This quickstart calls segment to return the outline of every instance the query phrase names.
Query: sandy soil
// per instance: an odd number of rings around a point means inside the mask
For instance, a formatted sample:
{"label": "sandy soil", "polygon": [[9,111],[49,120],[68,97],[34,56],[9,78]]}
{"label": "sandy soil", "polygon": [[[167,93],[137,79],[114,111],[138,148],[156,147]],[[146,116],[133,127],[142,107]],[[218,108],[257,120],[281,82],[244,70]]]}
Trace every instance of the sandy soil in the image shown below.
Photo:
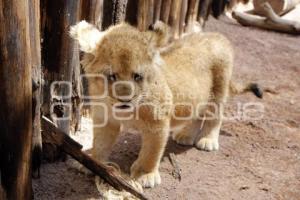
{"label": "sandy soil", "polygon": [[[160,169],[163,183],[158,187],[145,190],[146,195],[151,199],[193,200],[206,199],[283,199],[293,200],[300,199],[300,38],[283,34],[264,31],[240,26],[223,17],[219,22],[212,19],[208,22],[206,30],[220,32],[227,36],[232,42],[236,52],[234,76],[235,81],[255,81],[266,87],[274,88],[279,94],[265,94],[263,101],[247,94],[231,98],[225,112],[230,115],[236,112],[239,102],[258,102],[263,104],[265,108],[264,117],[259,120],[248,120],[238,119],[225,121],[220,138],[220,150],[216,152],[206,152],[178,145],[170,141],[166,150],[166,155],[170,152],[174,152],[182,172],[182,181],[173,178],[172,173],[173,168],[167,157],[163,158]],[[44,164],[41,170],[42,178],[34,181],[35,198],[43,200],[62,199],[96,199],[100,198],[94,183],[94,179],[81,173],[66,163]],[[140,141],[137,135],[128,134],[121,137],[114,149],[112,160],[120,164],[127,173],[131,164],[137,157]]]}

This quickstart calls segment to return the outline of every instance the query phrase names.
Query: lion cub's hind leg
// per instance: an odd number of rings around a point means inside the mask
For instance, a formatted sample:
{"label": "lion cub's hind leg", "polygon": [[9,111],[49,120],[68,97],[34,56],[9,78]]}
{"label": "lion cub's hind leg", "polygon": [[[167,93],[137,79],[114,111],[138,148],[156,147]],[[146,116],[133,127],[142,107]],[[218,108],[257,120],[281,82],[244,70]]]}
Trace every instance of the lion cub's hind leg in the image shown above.
{"label": "lion cub's hind leg", "polygon": [[177,143],[183,145],[188,145],[193,146],[196,138],[200,131],[201,126],[202,122],[201,120],[192,120],[191,122],[187,124],[184,128],[182,128],[179,132],[173,133],[172,138]]}
{"label": "lion cub's hind leg", "polygon": [[[196,141],[196,147],[203,150],[209,151],[218,150],[219,148],[219,141],[218,143],[219,134],[222,122],[222,114],[223,110],[222,106],[217,106],[219,111],[216,112],[220,112],[222,113],[217,114],[217,116],[211,117],[216,119],[205,119],[203,128],[201,130],[200,139],[197,143]],[[215,112],[210,109],[207,109],[211,112]]]}
{"label": "lion cub's hind leg", "polygon": [[210,151],[219,149],[219,144],[218,140],[223,118],[224,105],[227,100],[229,89],[229,85],[231,74],[231,64],[224,67],[220,67],[215,69],[212,92],[213,96],[210,102],[207,106],[203,128],[201,130],[200,140],[196,143],[196,147],[203,150]]}

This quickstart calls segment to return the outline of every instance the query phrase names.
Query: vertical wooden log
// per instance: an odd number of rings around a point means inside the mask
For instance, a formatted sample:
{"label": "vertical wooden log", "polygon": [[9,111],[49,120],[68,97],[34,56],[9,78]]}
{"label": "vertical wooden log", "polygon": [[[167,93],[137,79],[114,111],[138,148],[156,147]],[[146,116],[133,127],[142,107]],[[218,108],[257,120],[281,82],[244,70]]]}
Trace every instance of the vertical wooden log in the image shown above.
{"label": "vertical wooden log", "polygon": [[201,0],[196,0],[195,7],[193,11],[193,21],[195,22],[197,20],[198,12],[200,1]]}
{"label": "vertical wooden log", "polygon": [[149,26],[153,24],[154,24],[155,20],[154,22],[154,11],[155,7],[154,2],[155,4],[154,0],[148,0],[148,17],[146,29],[148,30]]}
{"label": "vertical wooden log", "polygon": [[147,16],[148,9],[147,4],[147,0],[139,0],[138,3],[138,29],[142,31],[146,30],[147,23],[147,19],[148,15]]}
{"label": "vertical wooden log", "polygon": [[170,12],[169,23],[171,27],[173,35],[173,37],[178,38],[179,36],[179,25],[181,9],[182,0],[177,0],[172,2],[171,10]]}
{"label": "vertical wooden log", "polygon": [[102,30],[103,30],[107,29],[110,25],[114,24],[114,21],[113,12],[112,12],[114,8],[114,1],[116,0],[103,0],[103,15]]}
{"label": "vertical wooden log", "polygon": [[199,6],[198,19],[197,19],[201,26],[203,27],[205,26],[205,22],[207,21],[211,10],[212,4],[212,0],[201,0],[199,4]]}
{"label": "vertical wooden log", "polygon": [[32,142],[33,140],[32,149],[32,165],[33,173],[34,177],[39,177],[39,169],[41,164],[42,156],[42,148],[41,125],[40,121],[41,111],[40,113],[41,105],[41,79],[42,81],[41,74],[41,57],[40,34],[40,0],[29,0],[29,5],[30,13],[29,11],[30,33],[30,43],[32,63],[32,69],[33,95],[32,99],[33,123],[33,135]]}
{"label": "vertical wooden log", "polygon": [[80,4],[81,10],[81,20],[84,20],[89,21],[90,19],[90,8],[93,0],[81,0],[81,6]]}
{"label": "vertical wooden log", "polygon": [[149,15],[148,16],[149,8],[149,4],[148,0],[139,0],[138,3],[138,29],[142,31],[145,31],[148,27],[149,17],[148,19]]}
{"label": "vertical wooden log", "polygon": [[82,117],[81,113],[81,111],[82,113],[80,104],[82,103],[81,93],[82,95],[82,84],[80,76],[81,74],[81,70],[79,66],[73,69],[73,74],[72,91],[73,89],[72,96],[72,123],[71,127],[73,128],[72,132],[76,132],[80,130],[81,130],[81,117]]}
{"label": "vertical wooden log", "polygon": [[161,21],[162,21],[166,23],[168,23],[169,19],[170,12],[172,1],[173,0],[164,0],[162,4],[161,13],[161,17],[160,15]]}
{"label": "vertical wooden log", "polygon": [[102,26],[103,10],[103,0],[92,0],[92,3],[90,9],[90,21],[94,24],[95,24],[98,29],[101,30]]}
{"label": "vertical wooden log", "polygon": [[81,16],[81,20],[85,20],[93,24],[100,30],[102,29],[103,11],[103,0],[81,0],[81,10],[80,8]]}
{"label": "vertical wooden log", "polygon": [[138,19],[137,21],[138,5],[138,1],[136,0],[128,0],[126,12],[126,16],[125,20],[131,24],[135,26],[137,26],[137,23]]}
{"label": "vertical wooden log", "polygon": [[7,199],[4,189],[3,190],[1,183],[0,185],[0,199],[2,200],[6,200]]}
{"label": "vertical wooden log", "polygon": [[160,16],[162,4],[162,0],[155,0],[154,5],[154,23],[159,20],[160,20]]}
{"label": "vertical wooden log", "polygon": [[[47,83],[44,90],[44,96],[45,102],[43,106],[45,108],[44,112],[46,115],[59,118],[66,118],[66,120],[55,120],[59,128],[68,134],[70,131],[70,124],[72,103],[71,98],[67,97],[63,98],[52,98],[49,89],[53,81],[64,81],[69,84],[55,85],[58,87],[54,87],[54,91],[58,96],[72,94],[73,77],[74,69],[79,69],[79,54],[77,50],[77,45],[69,36],[69,27],[79,21],[81,16],[80,9],[81,1],[67,0],[61,1],[43,0],[41,5],[42,15],[43,40],[42,57],[43,66],[45,67],[45,78]],[[50,161],[53,161],[61,157],[59,151],[51,145],[45,144],[43,149],[45,157]],[[49,110],[53,104],[58,104],[65,105],[67,106],[55,106],[53,110]]]}
{"label": "vertical wooden log", "polygon": [[0,112],[0,141],[1,145],[0,160],[1,183],[6,193],[8,199],[19,200],[28,200],[32,198],[31,177],[31,161],[32,139],[32,91],[31,68],[30,42],[29,27],[29,17],[28,1],[10,0],[0,0],[0,54],[0,103],[1,107]]}
{"label": "vertical wooden log", "polygon": [[195,20],[196,20],[197,13],[199,2],[199,0],[189,0],[187,15],[186,21],[187,25],[186,28],[186,32],[191,32],[193,28]]}
{"label": "vertical wooden log", "polygon": [[128,0],[116,0],[115,3],[113,13],[114,11],[114,24],[117,24],[121,22],[125,21],[126,13],[126,11]]}
{"label": "vertical wooden log", "polygon": [[126,20],[126,15],[127,5],[129,0],[104,0],[103,7],[103,27],[101,28],[105,29],[110,26],[110,25],[119,23]]}
{"label": "vertical wooden log", "polygon": [[181,11],[180,15],[179,30],[179,36],[181,36],[183,34],[186,23],[185,23],[187,12],[188,4],[188,0],[182,0]]}

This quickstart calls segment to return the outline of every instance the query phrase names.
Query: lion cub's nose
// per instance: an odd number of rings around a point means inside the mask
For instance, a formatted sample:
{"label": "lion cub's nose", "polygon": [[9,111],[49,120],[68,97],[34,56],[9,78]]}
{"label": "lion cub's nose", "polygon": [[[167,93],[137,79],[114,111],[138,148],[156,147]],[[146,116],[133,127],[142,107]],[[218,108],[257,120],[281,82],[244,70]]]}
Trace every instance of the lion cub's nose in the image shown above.
{"label": "lion cub's nose", "polygon": [[134,90],[133,86],[129,83],[125,82],[126,83],[119,83],[114,85],[114,97],[120,101],[121,102],[130,102],[133,96],[133,92]]}

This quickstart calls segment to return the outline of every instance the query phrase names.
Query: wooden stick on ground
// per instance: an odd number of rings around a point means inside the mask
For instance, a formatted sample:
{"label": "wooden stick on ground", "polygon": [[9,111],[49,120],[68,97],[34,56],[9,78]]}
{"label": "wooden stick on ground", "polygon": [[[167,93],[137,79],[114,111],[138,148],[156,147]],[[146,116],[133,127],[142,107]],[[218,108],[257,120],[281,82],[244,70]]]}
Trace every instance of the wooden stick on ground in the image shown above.
{"label": "wooden stick on ground", "polygon": [[300,23],[295,21],[283,19],[278,16],[273,10],[269,3],[263,3],[262,6],[264,14],[265,17],[255,16],[256,15],[247,14],[239,12],[233,12],[232,16],[237,20],[240,24],[248,26],[255,26],[261,28],[283,32],[293,34],[300,34]]}
{"label": "wooden stick on ground", "polygon": [[145,196],[136,190],[130,185],[128,184],[126,180],[105,165],[95,160],[85,153],[81,151],[81,145],[76,142],[66,134],[60,130],[47,118],[43,116],[42,119],[42,126],[43,130],[42,133],[43,137],[48,141],[52,141],[56,145],[60,147],[63,151],[71,156],[87,168],[103,179],[112,186],[119,191],[123,189],[137,197],[143,200],[148,200]]}
{"label": "wooden stick on ground", "polygon": [[169,156],[170,161],[172,165],[174,168],[174,169],[172,173],[172,174],[174,178],[179,180],[180,182],[181,180],[181,169],[180,169],[177,161],[176,156],[174,153],[170,153]]}

